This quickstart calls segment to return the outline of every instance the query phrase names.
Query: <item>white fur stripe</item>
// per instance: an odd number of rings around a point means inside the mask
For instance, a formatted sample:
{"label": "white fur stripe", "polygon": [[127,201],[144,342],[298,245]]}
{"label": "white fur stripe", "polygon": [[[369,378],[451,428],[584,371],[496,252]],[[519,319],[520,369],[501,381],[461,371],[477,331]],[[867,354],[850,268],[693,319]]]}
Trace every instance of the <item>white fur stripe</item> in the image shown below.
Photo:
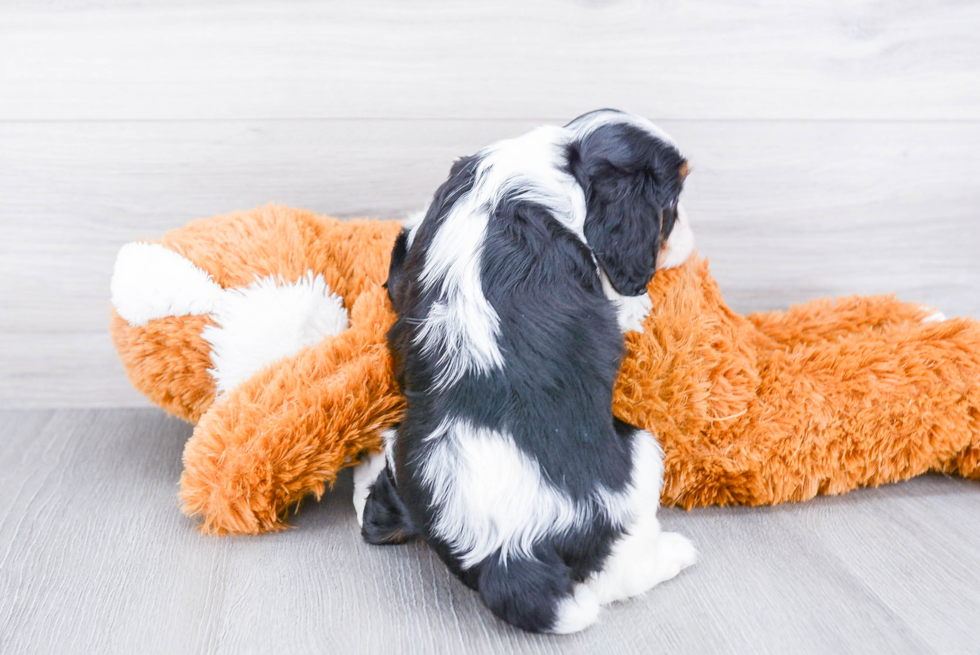
{"label": "white fur stripe", "polygon": [[[438,357],[437,386],[446,387],[470,372],[486,373],[503,367],[503,358],[498,344],[499,316],[484,295],[481,277],[481,256],[490,217],[506,193],[514,190],[521,199],[548,207],[555,219],[584,242],[585,200],[583,190],[564,167],[564,148],[573,133],[555,126],[544,126],[520,137],[495,144],[481,151],[474,187],[455,202],[431,240],[420,279],[426,291],[437,291],[438,297],[423,320],[416,337],[426,355]],[[418,228],[417,224],[408,235],[408,246],[412,246]]]}
{"label": "white fur stripe", "polygon": [[651,504],[654,513],[659,502],[659,491],[662,478],[659,449],[655,441],[644,432],[634,440],[634,478],[631,485],[621,493],[598,488],[592,501],[577,503],[547,481],[537,460],[523,452],[508,433],[475,426],[463,419],[446,419],[425,439],[433,444],[421,466],[422,477],[432,496],[432,504],[438,508],[433,530],[460,557],[463,568],[474,566],[499,548],[503,559],[517,555],[531,558],[534,544],[545,535],[558,533],[592,520],[598,511],[605,512],[614,526],[624,526],[633,519],[639,503]]}
{"label": "white fur stripe", "polygon": [[604,271],[600,269],[600,277],[604,294],[613,304],[616,309],[619,328],[624,333],[631,331],[644,332],[643,325],[653,306],[649,293],[645,292],[637,296],[624,296],[618,293],[612,285]]}
{"label": "white fur stripe", "polygon": [[473,207],[470,196],[454,207],[436,233],[428,250],[421,281],[425,290],[438,290],[439,300],[433,303],[415,338],[427,355],[438,359],[437,386],[448,386],[470,371],[485,373],[503,366],[503,357],[497,344],[499,317],[483,293],[480,273],[482,245],[488,224],[485,207]]}
{"label": "white fur stripe", "polygon": [[118,253],[110,286],[112,303],[119,315],[132,326],[142,326],[151,320],[170,316],[210,314],[223,292],[207,273],[179,254],[160,245],[141,242],[133,242],[123,246]]}

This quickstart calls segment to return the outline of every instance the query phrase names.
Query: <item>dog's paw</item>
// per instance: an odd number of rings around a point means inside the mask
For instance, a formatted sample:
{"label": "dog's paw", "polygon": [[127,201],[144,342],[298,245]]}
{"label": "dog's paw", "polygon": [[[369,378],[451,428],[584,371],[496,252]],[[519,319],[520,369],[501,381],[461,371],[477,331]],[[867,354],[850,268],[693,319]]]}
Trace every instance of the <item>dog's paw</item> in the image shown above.
{"label": "dog's paw", "polygon": [[658,577],[661,582],[673,578],[684,569],[696,563],[698,556],[698,552],[691,541],[678,533],[663,532],[658,540],[656,554],[659,573]]}
{"label": "dog's paw", "polygon": [[551,628],[550,632],[558,634],[567,634],[581,631],[593,624],[598,618],[600,610],[599,600],[590,588],[584,584],[577,584],[572,595],[567,598],[559,605],[555,625]]}

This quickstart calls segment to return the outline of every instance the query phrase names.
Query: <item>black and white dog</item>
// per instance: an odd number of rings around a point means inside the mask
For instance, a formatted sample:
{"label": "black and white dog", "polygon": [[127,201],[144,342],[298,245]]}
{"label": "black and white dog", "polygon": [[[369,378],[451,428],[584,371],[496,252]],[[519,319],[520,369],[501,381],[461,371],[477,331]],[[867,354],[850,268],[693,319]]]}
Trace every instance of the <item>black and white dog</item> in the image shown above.
{"label": "black and white dog", "polygon": [[688,539],[661,531],[656,517],[663,474],[662,454],[653,436],[612,417],[612,392],[623,351],[623,330],[638,329],[651,304],[645,288],[657,269],[684,263],[694,244],[678,200],[688,165],[668,137],[644,118],[604,109],[584,115],[563,127],[547,126],[491,146],[456,163],[421,222],[401,235],[393,252],[388,291],[398,318],[388,337],[407,407],[403,422],[386,440],[386,452],[363,463],[355,474],[358,511],[367,542],[398,543],[420,534],[464,583],[478,591],[493,613],[527,631],[574,632],[595,622],[601,605],[639,594],[694,563],[697,554]]}

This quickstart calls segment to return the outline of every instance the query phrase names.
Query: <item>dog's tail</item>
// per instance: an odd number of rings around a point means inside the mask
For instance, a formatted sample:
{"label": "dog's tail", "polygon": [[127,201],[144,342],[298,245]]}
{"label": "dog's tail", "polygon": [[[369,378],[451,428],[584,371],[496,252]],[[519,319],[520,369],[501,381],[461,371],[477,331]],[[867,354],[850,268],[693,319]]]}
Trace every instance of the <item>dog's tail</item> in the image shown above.
{"label": "dog's tail", "polygon": [[520,628],[533,632],[568,633],[581,631],[597,620],[600,606],[597,596],[584,584],[571,581],[569,568],[556,552],[548,556],[529,558],[520,555],[504,559],[498,554],[493,555],[483,564],[478,583],[478,590],[487,606],[501,619]]}
{"label": "dog's tail", "polygon": [[404,543],[414,538],[419,534],[410,517],[406,506],[399,496],[389,467],[385,466],[372,485],[363,509],[362,536],[366,542],[377,545]]}

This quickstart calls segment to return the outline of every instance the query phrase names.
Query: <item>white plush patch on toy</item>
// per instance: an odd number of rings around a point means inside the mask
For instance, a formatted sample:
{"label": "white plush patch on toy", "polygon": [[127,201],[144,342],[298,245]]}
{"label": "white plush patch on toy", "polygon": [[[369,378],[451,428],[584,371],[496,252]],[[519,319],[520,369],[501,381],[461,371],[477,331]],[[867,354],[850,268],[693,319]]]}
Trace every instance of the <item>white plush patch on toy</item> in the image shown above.
{"label": "white plush patch on toy", "polygon": [[283,358],[297,354],[302,348],[315,345],[327,336],[334,336],[348,328],[348,315],[341,298],[331,292],[322,275],[314,275],[311,270],[306,276],[289,284],[276,276],[260,278],[246,288],[226,290],[211,316],[217,325],[205,326],[201,336],[211,345],[212,373],[219,393],[232,389],[262,368]]}
{"label": "white plush patch on toy", "polygon": [[280,276],[266,276],[241,289],[222,289],[207,273],[185,257],[158,244],[135,242],[123,246],[118,255],[111,283],[112,303],[119,315],[132,326],[142,326],[151,320],[170,316],[209,315],[216,324],[205,326],[201,335],[211,346],[212,374],[219,394],[230,390],[267,365],[298,353],[302,348],[315,345],[327,336],[334,336],[349,328],[349,318],[341,297],[331,292],[322,275],[314,275],[312,270],[295,282],[285,282]]}
{"label": "white plush patch on toy", "polygon": [[942,311],[940,311],[928,305],[922,305],[922,309],[926,311],[931,312],[930,315],[922,319],[921,323],[936,322],[942,322],[948,319]]}
{"label": "white plush patch on toy", "polygon": [[132,326],[143,326],[150,320],[172,316],[211,314],[224,290],[212,280],[211,276],[181,255],[160,245],[141,242],[133,242],[123,246],[118,253],[110,286],[112,296],[111,301],[118,314]]}

